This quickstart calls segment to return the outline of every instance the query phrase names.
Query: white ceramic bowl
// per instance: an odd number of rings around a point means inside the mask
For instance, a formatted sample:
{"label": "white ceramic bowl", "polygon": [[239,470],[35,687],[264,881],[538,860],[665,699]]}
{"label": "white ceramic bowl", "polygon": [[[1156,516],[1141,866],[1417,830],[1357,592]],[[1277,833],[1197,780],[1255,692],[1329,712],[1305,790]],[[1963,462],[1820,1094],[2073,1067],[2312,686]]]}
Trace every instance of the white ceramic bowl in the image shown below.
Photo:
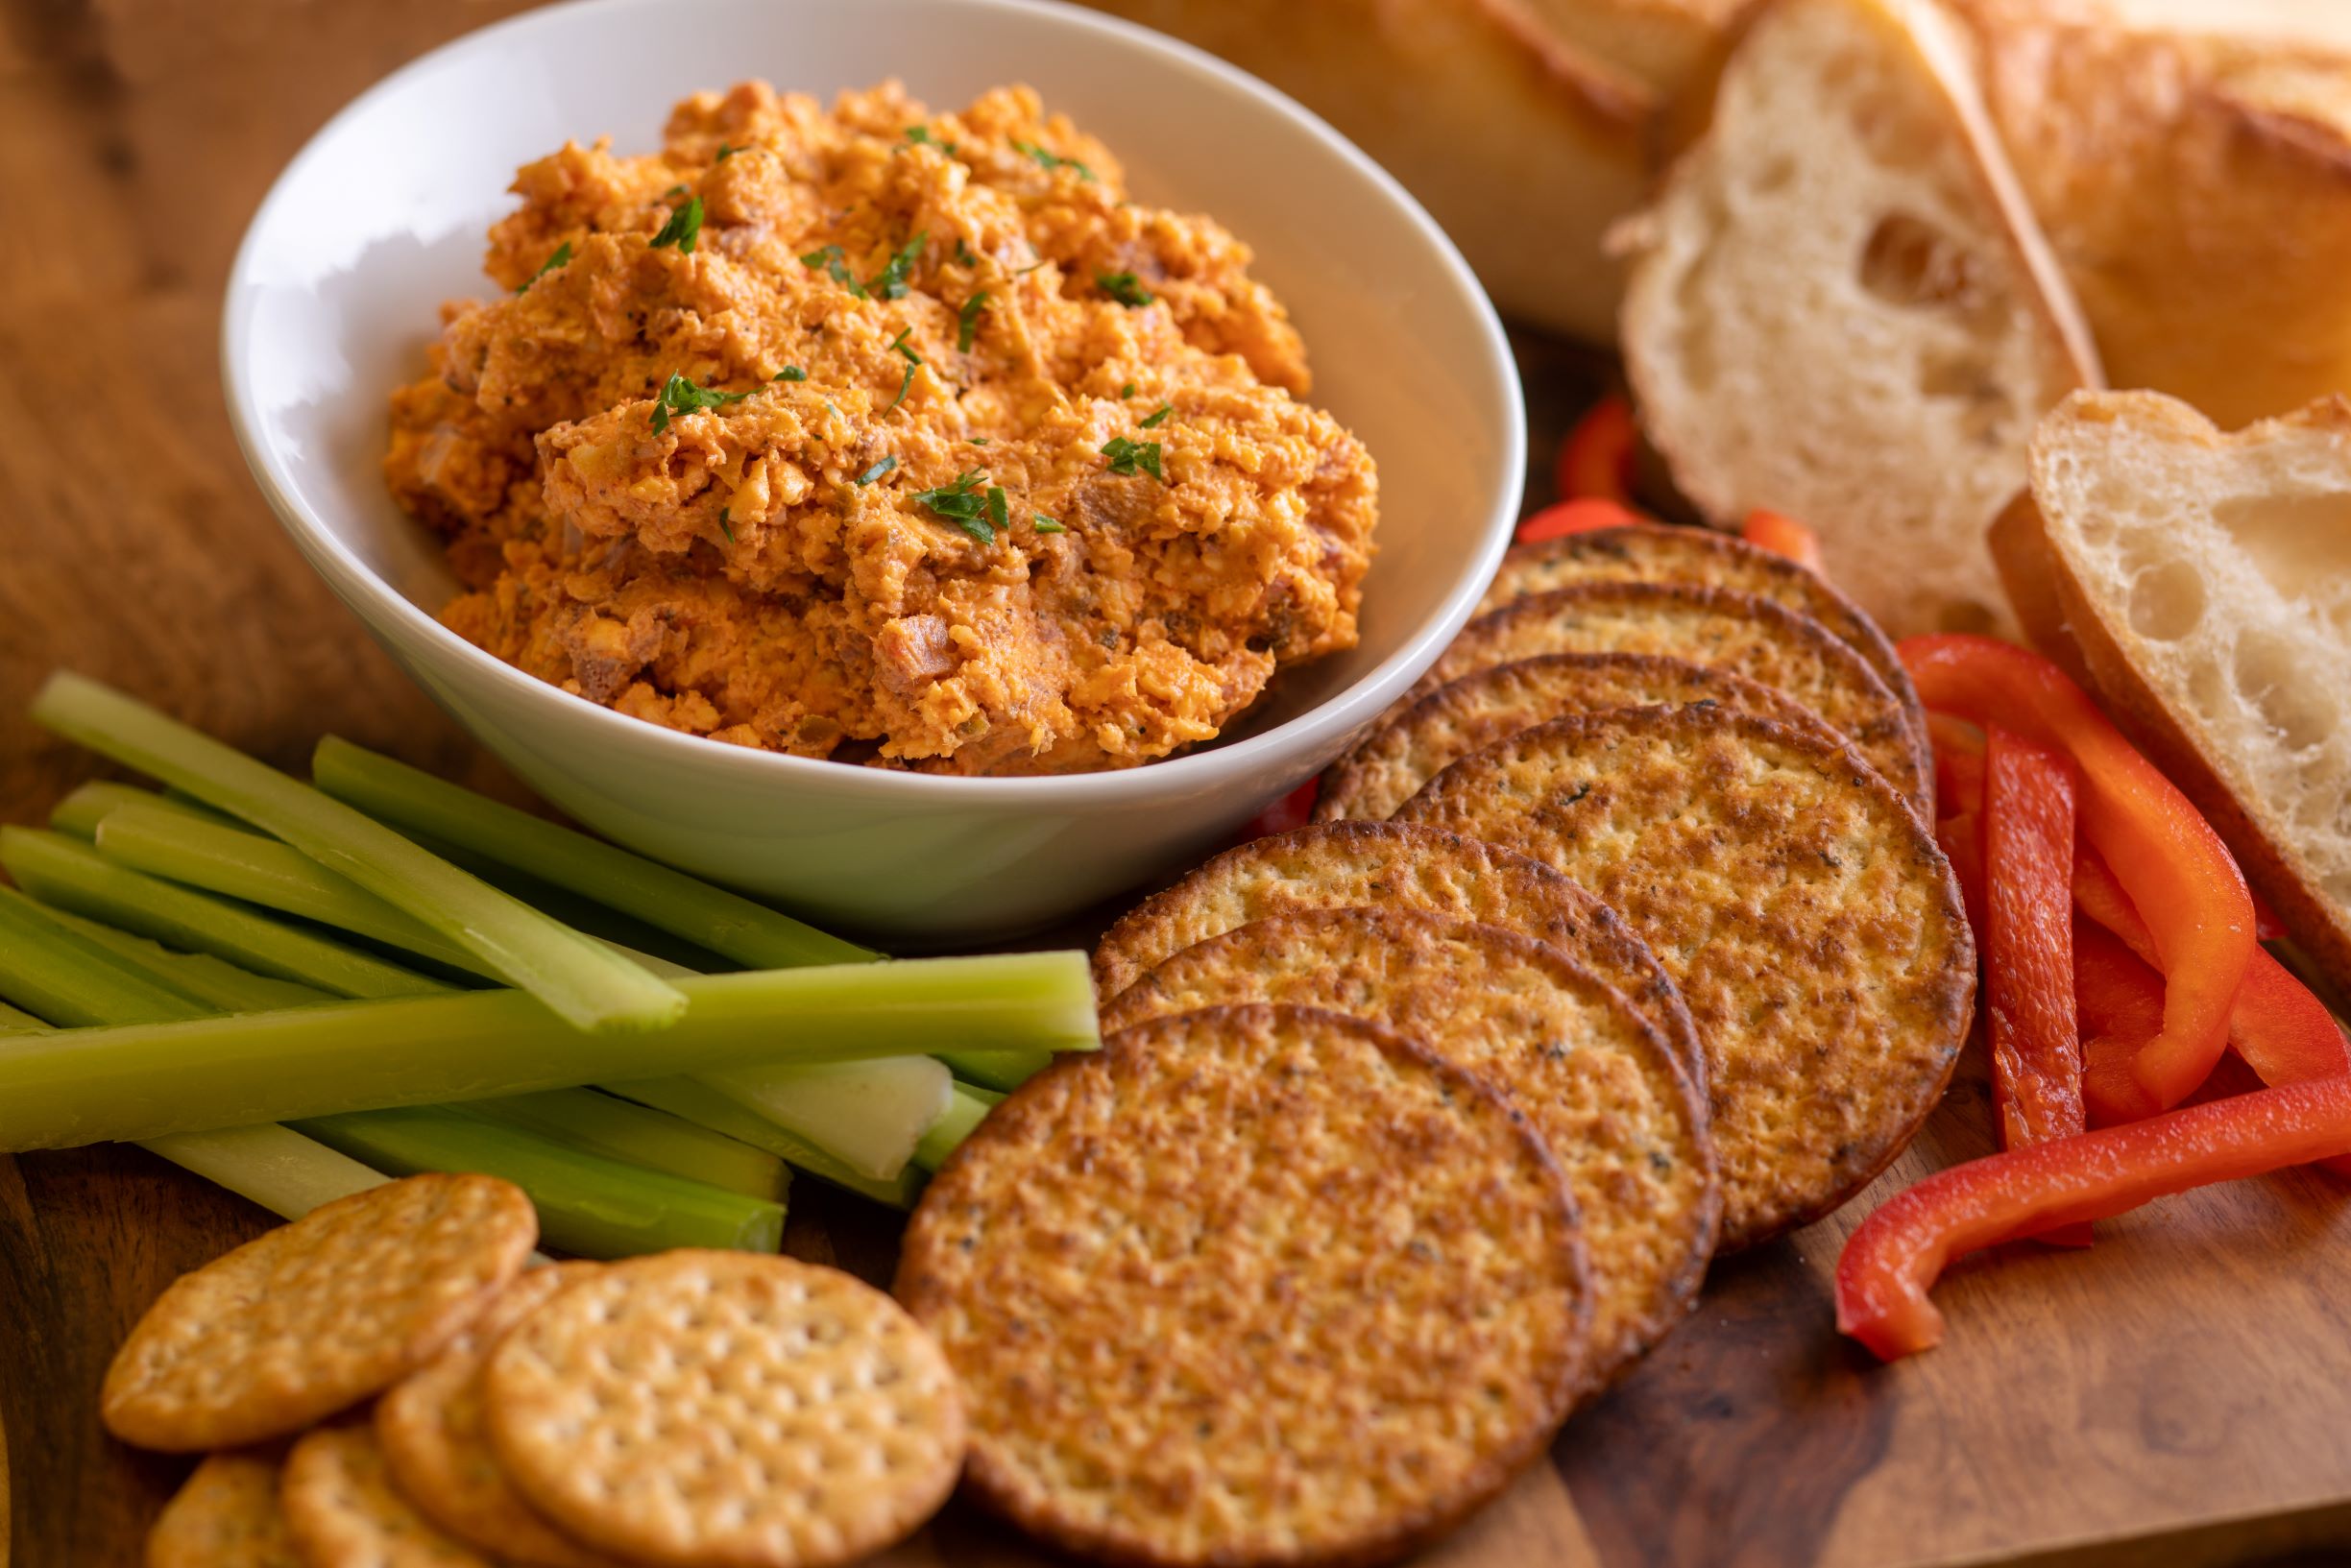
{"label": "white ceramic bowl", "polygon": [[[1184,45],[1088,12],[1024,0],[587,0],[535,12],[469,36],[403,68],[346,108],[291,163],[257,212],[236,260],[227,299],[223,349],[229,408],[254,475],[304,555],[396,659],[458,720],[556,806],[613,839],[840,929],[910,948],[1017,937],[1196,856],[1322,766],[1432,663],[1473,608],[1507,542],[1525,457],[1520,390],[1498,321],[1450,242],[1396,184],[1330,129],[1269,87]],[[390,389],[420,374],[441,300],[487,292],[479,258],[516,166],[573,139],[610,133],[621,151],[651,149],[674,100],[752,76],[825,97],[895,75],[930,104],[957,107],[990,85],[1025,81],[1120,155],[1139,201],[1214,214],[1256,250],[1256,272],[1291,308],[1317,374],[1316,398],[1362,437],[1380,468],[1379,555],[1366,582],[1359,648],[1286,674],[1242,736],[1195,754],[1123,772],[1032,779],[966,779],[904,774],[750,751],[640,723],[540,683],[466,643],[433,619],[454,589],[432,540],[389,501],[379,472]]]}

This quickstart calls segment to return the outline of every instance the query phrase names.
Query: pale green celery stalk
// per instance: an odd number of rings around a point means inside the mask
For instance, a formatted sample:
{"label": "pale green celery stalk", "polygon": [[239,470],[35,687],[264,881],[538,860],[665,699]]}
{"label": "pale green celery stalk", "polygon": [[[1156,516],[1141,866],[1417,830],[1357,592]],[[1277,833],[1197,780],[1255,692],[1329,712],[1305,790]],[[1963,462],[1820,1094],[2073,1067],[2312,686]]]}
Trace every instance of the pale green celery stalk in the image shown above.
{"label": "pale green celery stalk", "polygon": [[214,1131],[182,1133],[146,1141],[142,1146],[286,1219],[296,1219],[322,1204],[383,1183],[387,1178],[377,1170],[292,1129],[272,1122]]}
{"label": "pale green celery stalk", "polygon": [[954,1081],[944,1066],[928,1056],[912,1055],[865,1062],[806,1066],[761,1065],[694,1074],[702,1082],[787,1130],[822,1146],[865,1176],[885,1180],[897,1176],[910,1160],[922,1136],[947,1110]]}
{"label": "pale green celery stalk", "polygon": [[[416,832],[407,835],[421,846],[567,925],[643,958],[656,957],[691,973],[713,973],[744,967],[611,907]],[[668,978],[667,972],[657,968],[655,973]]]}
{"label": "pale green celery stalk", "polygon": [[682,993],[589,939],[441,859],[358,811],[99,683],[62,670],[50,678],[33,704],[33,716],[47,728],[270,832],[456,942],[581,1031],[640,1030],[672,1024],[688,1005]]}
{"label": "pale green celery stalk", "polygon": [[1052,1052],[1038,1050],[1000,1051],[954,1049],[934,1052],[958,1077],[1000,1092],[1006,1092],[1017,1088],[1052,1062]]}
{"label": "pale green celery stalk", "polygon": [[142,873],[302,918],[409,952],[435,962],[494,980],[501,979],[483,959],[344,877],[329,871],[289,845],[232,827],[216,826],[169,809],[129,804],[114,809],[99,823],[95,843],[102,856]]}
{"label": "pale green celery stalk", "polygon": [[0,1002],[0,1035],[45,1031],[50,1026],[32,1014],[5,1002]]}
{"label": "pale green celery stalk", "polygon": [[964,1142],[1003,1096],[957,1082],[947,1110],[925,1134],[914,1152],[914,1163],[926,1171],[936,1171],[948,1157]]}
{"label": "pale green celery stalk", "polygon": [[208,954],[174,952],[158,943],[64,910],[44,905],[42,911],[49,919],[103,948],[125,964],[186,997],[220,1012],[250,1012],[311,1005],[338,1000],[333,994],[316,988],[254,973]]}
{"label": "pale green celery stalk", "polygon": [[425,1170],[476,1170],[512,1181],[529,1193],[538,1210],[543,1242],[561,1251],[590,1258],[616,1258],[682,1247],[713,1247],[773,1253],[781,1246],[785,1205],[591,1153],[521,1128],[447,1107],[414,1107],[301,1120],[296,1130],[365,1163],[400,1175]]}
{"label": "pale green celery stalk", "polygon": [[532,1095],[472,1102],[469,1109],[488,1119],[504,1122],[597,1154],[768,1201],[787,1200],[790,1171],[781,1157],[671,1115],[586,1088],[546,1091]]}
{"label": "pale green celery stalk", "polygon": [[671,933],[752,968],[772,969],[874,960],[880,955],[671,868],[492,800],[331,736],[322,738],[313,755],[313,778],[320,789],[402,831],[414,831],[509,865],[571,892],[604,903]]}
{"label": "pale green celery stalk", "polygon": [[153,938],[174,948],[209,953],[243,967],[346,997],[382,999],[441,994],[453,989],[443,982],[228,902],[138,873],[105,858],[89,846],[56,833],[0,826],[0,858],[16,881],[43,903]]}
{"label": "pale green celery stalk", "polygon": [[[31,900],[13,889],[0,887],[0,995],[50,1025],[73,1028],[114,1023],[146,1024],[200,1018],[211,1010],[117,959],[103,947],[58,925]],[[52,1035],[29,1037],[25,1044],[58,1038]]]}
{"label": "pale green celery stalk", "polygon": [[911,1209],[920,1192],[923,1173],[910,1165],[889,1181],[863,1176],[826,1150],[785,1130],[692,1077],[642,1078],[606,1087],[610,1093],[657,1109],[771,1152],[802,1171],[880,1203],[902,1210]]}
{"label": "pale green celery stalk", "polygon": [[53,830],[87,841],[94,838],[98,824],[114,809],[133,805],[174,811],[219,826],[236,827],[233,821],[199,805],[141,787],[111,782],[94,782],[78,786],[53,808],[48,825]]}
{"label": "pale green celery stalk", "polygon": [[686,1017],[658,1038],[573,1031],[528,994],[496,990],[36,1036],[0,1041],[0,1152],[158,1135],[387,1106],[428,1104],[758,1064],[788,1065],[909,1054],[940,1037],[973,1041],[982,1049],[1093,1049],[1098,1044],[1085,954],[1063,951],[712,976],[678,982],[691,1004]]}

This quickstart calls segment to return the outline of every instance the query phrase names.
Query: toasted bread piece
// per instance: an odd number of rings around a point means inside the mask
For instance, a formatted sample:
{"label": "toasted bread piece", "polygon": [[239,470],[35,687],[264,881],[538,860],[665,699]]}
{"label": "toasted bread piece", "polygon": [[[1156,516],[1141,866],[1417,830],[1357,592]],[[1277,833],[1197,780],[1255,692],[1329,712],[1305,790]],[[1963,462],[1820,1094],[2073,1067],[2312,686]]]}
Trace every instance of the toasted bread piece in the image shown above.
{"label": "toasted bread piece", "polygon": [[1757,12],[1720,74],[1708,131],[1674,167],[1656,205],[1622,230],[1633,262],[1623,318],[1623,347],[1645,429],[1685,494],[1714,521],[1731,526],[1760,506],[1801,519],[1819,531],[1835,579],[1892,633],[2001,627],[2006,615],[1982,532],[2021,482],[2032,422],[2070,391],[2097,383],[2095,351],[1978,102],[1956,30],[1923,0],[1774,0]]}
{"label": "toasted bread piece", "polygon": [[1202,46],[1299,99],[1395,175],[1445,229],[1507,315],[1599,343],[1613,339],[1622,271],[1601,243],[1609,226],[1641,200],[1649,176],[1643,136],[1655,101],[1636,75],[1586,54],[1539,26],[1515,0],[1087,0],[1088,4]]}
{"label": "toasted bread piece", "polygon": [[2351,997],[2351,403],[2339,397],[2227,435],[2184,403],[2151,393],[2113,393],[2074,397],[2044,422],[2033,446],[2030,486],[1997,530],[2003,569],[2017,578],[2037,642],[2080,663],[2120,725],[2208,817],[2339,1000]]}
{"label": "toasted bread piece", "polygon": [[1724,1186],[1723,1247],[1747,1246],[1825,1215],[1854,1194],[1906,1144],[1947,1085],[1972,1016],[1975,953],[1954,877],[1928,831],[1855,751],[1757,718],[1688,707],[1617,711],[1541,725],[1451,765],[1396,815],[1523,849],[1589,887],[1648,939],[1684,994],[1708,1054],[1714,1135]]}
{"label": "toasted bread piece", "polygon": [[1721,1198],[1705,1101],[1665,1043],[1625,998],[1556,949],[1512,931],[1404,908],[1310,910],[1256,922],[1184,949],[1150,972],[1103,1010],[1105,1036],[1156,1017],[1250,1001],[1331,1009],[1395,1028],[1490,1083],[1526,1116],[1567,1177],[1579,1209],[1595,1288],[1587,1390],[1597,1392],[1686,1315],[1713,1250]]}

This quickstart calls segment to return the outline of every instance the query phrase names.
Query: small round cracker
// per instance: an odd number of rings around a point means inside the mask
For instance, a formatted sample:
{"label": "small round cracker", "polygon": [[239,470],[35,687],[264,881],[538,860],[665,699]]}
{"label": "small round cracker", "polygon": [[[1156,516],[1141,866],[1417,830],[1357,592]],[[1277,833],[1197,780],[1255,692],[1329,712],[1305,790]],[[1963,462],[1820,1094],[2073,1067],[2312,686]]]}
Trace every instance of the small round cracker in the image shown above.
{"label": "small round cracker", "polygon": [[534,1311],[492,1350],[483,1382],[491,1444],[514,1485],[539,1511],[574,1535],[644,1562],[785,1568],[849,1562],[896,1542],[927,1521],[952,1490],[966,1446],[962,1399],[937,1343],[889,1296],[840,1271],[772,1256],[688,1248],[610,1266]]}
{"label": "small round cracker", "polygon": [[1905,797],[1927,809],[1931,798],[1930,756],[1923,734],[1901,700],[1861,656],[1814,621],[1758,595],[1713,588],[1604,579],[1521,597],[1470,622],[1407,697],[1412,702],[1470,672],[1547,653],[1629,651],[1676,658],[1738,674],[1775,690],[1806,709],[1849,741]]}
{"label": "small round cracker", "polygon": [[1630,653],[1547,654],[1473,671],[1433,691],[1366,736],[1323,773],[1314,820],[1385,819],[1446,765],[1525,729],[1572,714],[1629,707],[1709,704],[1800,727],[1825,728],[1811,712],[1777,691],[1735,674],[1674,658]]}
{"label": "small round cracker", "polygon": [[102,1393],[101,1417],[113,1435],[143,1448],[179,1452],[243,1445],[290,1435],[383,1389],[437,1354],[494,1292],[521,1271],[537,1240],[537,1218],[528,1196],[511,1183],[485,1175],[426,1173],[389,1183],[330,1202],[176,1280],[138,1321],[109,1365]]}
{"label": "small round cracker", "polygon": [[531,1568],[605,1568],[614,1560],[580,1545],[539,1517],[511,1486],[491,1447],[485,1428],[482,1373],[490,1352],[503,1336],[545,1302],[597,1271],[599,1264],[574,1262],[528,1270],[496,1296],[461,1336],[431,1363],[384,1393],[375,1409],[376,1431],[386,1462],[400,1490],[439,1529],[493,1556]]}
{"label": "small round cracker", "polygon": [[979,1499],[1059,1546],[1127,1564],[1353,1564],[1385,1560],[1443,1531],[1494,1494],[1548,1442],[1584,1380],[1588,1277],[1566,1183],[1530,1126],[1489,1085],[1389,1029],[1330,1012],[1249,1005],[1157,1019],[1111,1038],[1100,1052],[1064,1057],[1000,1105],[935,1176],[909,1227],[897,1292],[940,1338],[976,1411],[968,1483]]}
{"label": "small round cracker", "polygon": [[1185,949],[1158,966],[1103,1009],[1104,1032],[1203,1007],[1248,1001],[1321,1007],[1385,1024],[1488,1081],[1527,1117],[1567,1177],[1576,1199],[1595,1286],[1589,1362],[1593,1388],[1618,1374],[1688,1314],[1713,1249],[1721,1201],[1705,1103],[1663,1040],[1619,994],[1556,949],[1498,928],[1395,908],[1317,911],[1272,917]]}
{"label": "small round cracker", "polygon": [[1093,960],[1098,996],[1110,1001],[1148,970],[1192,944],[1269,916],[1316,908],[1403,906],[1500,927],[1557,947],[1623,994],[1662,1035],[1703,1089],[1703,1059],[1689,1016],[1657,960],[1604,904],[1552,869],[1523,855],[1466,835],[1390,823],[1340,822],[1262,837],[1217,856],[1120,919],[1096,946]]}
{"label": "small round cracker", "polygon": [[1592,889],[1647,937],[1687,1001],[1708,1054],[1714,1137],[1724,1186],[1723,1247],[1746,1246],[1827,1214],[1857,1191],[1906,1144],[1947,1085],[1973,1012],[1975,947],[1948,861],[1907,807],[1854,751],[1763,720],[1704,708],[1623,710],[1541,725],[1451,765],[1399,810],[1400,818],[1490,836],[1545,859]]}
{"label": "small round cracker", "polygon": [[363,1421],[317,1428],[296,1442],[287,1458],[280,1497],[289,1531],[307,1568],[498,1568],[490,1559],[435,1529],[394,1485],[372,1426]]}
{"label": "small round cracker", "polygon": [[279,1499],[280,1461],[274,1452],[232,1451],[211,1454],[200,1462],[155,1520],[145,1543],[144,1568],[305,1568],[288,1531]]}

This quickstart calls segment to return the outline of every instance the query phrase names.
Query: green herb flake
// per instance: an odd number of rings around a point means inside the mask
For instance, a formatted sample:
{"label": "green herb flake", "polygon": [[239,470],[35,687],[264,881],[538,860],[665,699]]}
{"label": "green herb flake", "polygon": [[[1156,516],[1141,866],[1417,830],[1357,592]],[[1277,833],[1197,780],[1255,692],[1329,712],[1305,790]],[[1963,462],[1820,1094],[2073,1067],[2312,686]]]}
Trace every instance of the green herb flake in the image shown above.
{"label": "green herb flake", "polygon": [[991,486],[986,494],[985,508],[987,518],[993,531],[1008,532],[1007,495],[1001,486]]}
{"label": "green herb flake", "polygon": [[668,219],[649,243],[652,249],[674,245],[682,254],[691,254],[694,251],[705,213],[700,196],[692,196],[682,205],[673,209]]}
{"label": "green herb flake", "polygon": [[682,182],[673,185],[664,192],[664,200],[671,200],[687,194],[689,187]]}
{"label": "green herb flake", "polygon": [[1152,297],[1132,272],[1098,273],[1095,278],[1097,285],[1118,302],[1128,308],[1139,308],[1152,303]]}
{"label": "green herb flake", "polygon": [[781,382],[805,382],[808,374],[804,369],[794,366],[788,366],[779,372],[772,379]]}
{"label": "green herb flake", "polygon": [[985,446],[990,445],[990,438],[982,437],[970,438],[968,445],[979,446]]}
{"label": "green herb flake", "polygon": [[868,486],[896,468],[897,460],[894,455],[886,455],[854,477],[853,483],[860,487]]}
{"label": "green herb flake", "polygon": [[1109,460],[1109,470],[1111,473],[1131,476],[1144,471],[1164,483],[1165,479],[1161,465],[1162,449],[1160,443],[1139,443],[1124,437],[1117,437],[1099,449]]}
{"label": "green herb flake", "polygon": [[905,297],[909,291],[907,277],[909,271],[920,258],[927,245],[927,231],[917,231],[886,262],[882,272],[865,285],[871,293],[886,300],[897,300]]}
{"label": "green herb flake", "polygon": [[885,417],[892,412],[904,401],[909,391],[918,362],[909,355],[910,362],[906,371],[897,393],[882,412],[882,416]]}
{"label": "green herb flake", "polygon": [[838,284],[860,299],[867,298],[864,286],[848,269],[840,245],[832,244],[799,256],[803,265],[812,270],[823,270]]}
{"label": "green herb flake", "polygon": [[559,245],[556,250],[525,282],[518,286],[514,292],[519,295],[526,293],[539,278],[566,265],[571,258],[573,249],[568,240]]}
{"label": "green herb flake", "polygon": [[1095,182],[1095,175],[1082,161],[1058,156],[1036,144],[1014,139],[1010,144],[1015,150],[1027,156],[1049,171],[1066,168],[1073,170],[1086,182]]}
{"label": "green herb flake", "polygon": [[918,125],[908,127],[903,133],[909,143],[933,147],[943,155],[951,157],[957,152],[957,143],[935,137],[926,126]]}
{"label": "green herb flake", "polygon": [[1136,383],[1129,381],[1122,385],[1119,394],[1120,400],[1125,400],[1133,397],[1138,388]]}
{"label": "green herb flake", "polygon": [[958,263],[967,267],[977,267],[979,258],[970,250],[964,239],[958,236],[956,243],[956,258]]}
{"label": "green herb flake", "polygon": [[1061,522],[1041,513],[1032,514],[1032,521],[1035,531],[1040,534],[1059,534],[1068,531]]}
{"label": "green herb flake", "polygon": [[651,418],[651,428],[657,434],[667,431],[672,416],[706,410],[739,401],[750,396],[749,392],[721,392],[696,385],[680,374],[672,372],[657,396]]}
{"label": "green herb flake", "polygon": [[722,508],[718,519],[720,529],[729,543],[734,544],[737,541],[730,524],[730,509]]}
{"label": "green herb flake", "polygon": [[899,353],[911,365],[919,365],[923,363],[921,356],[908,345],[908,340],[910,335],[911,326],[902,330],[889,344],[889,349]]}
{"label": "green herb flake", "polygon": [[728,144],[722,143],[717,150],[713,163],[722,163],[741,149]]}
{"label": "green herb flake", "polygon": [[970,352],[975,342],[980,315],[985,307],[990,296],[987,291],[981,291],[970,297],[958,310],[957,349],[959,352]]}
{"label": "green herb flake", "polygon": [[949,485],[914,493],[911,498],[931,511],[936,518],[958,528],[982,545],[994,545],[996,522],[1002,519],[1001,487],[992,487],[985,495],[981,491],[985,472],[978,469],[961,471]]}
{"label": "green herb flake", "polygon": [[1139,427],[1146,429],[1157,427],[1170,418],[1173,412],[1172,405],[1163,403],[1155,412],[1139,422]]}

